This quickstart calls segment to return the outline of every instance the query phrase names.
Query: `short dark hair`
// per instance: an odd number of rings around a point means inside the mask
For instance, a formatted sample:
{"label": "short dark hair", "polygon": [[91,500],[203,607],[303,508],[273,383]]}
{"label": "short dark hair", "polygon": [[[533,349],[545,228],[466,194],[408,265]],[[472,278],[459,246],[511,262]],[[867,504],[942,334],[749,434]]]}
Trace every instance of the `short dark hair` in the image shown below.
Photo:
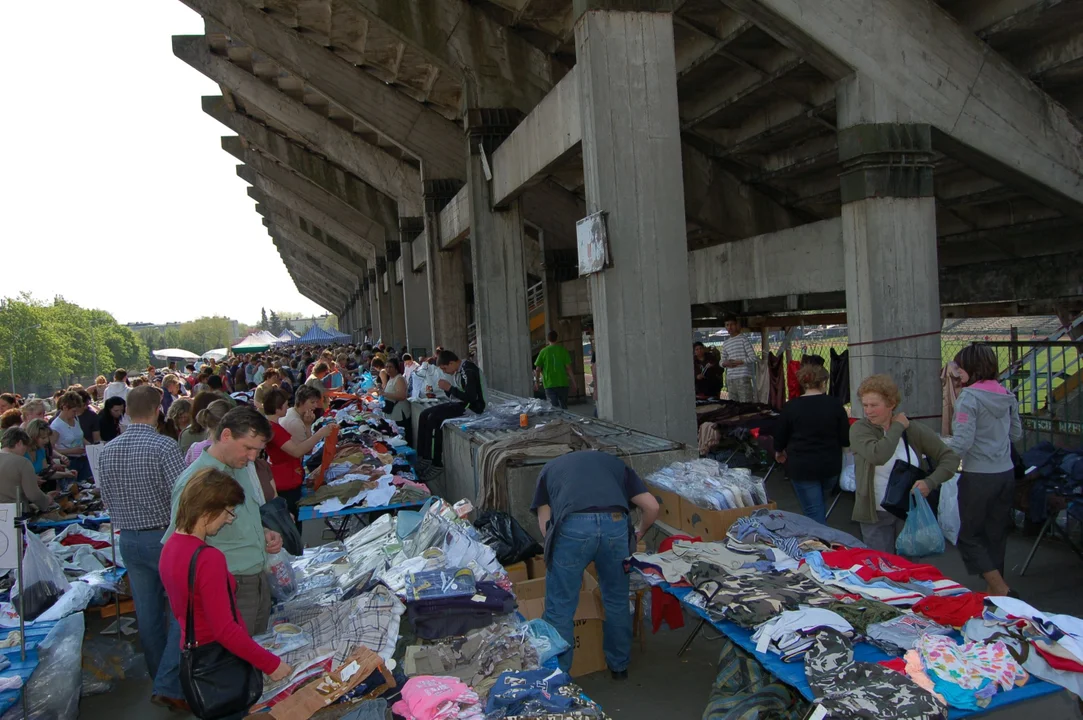
{"label": "short dark hair", "polygon": [[453,352],[449,350],[441,350],[437,356],[437,365],[441,367],[459,360],[458,356]]}
{"label": "short dark hair", "polygon": [[208,377],[205,384],[213,391],[218,391],[222,390],[223,386],[223,382],[221,377],[217,375],[212,375]]}
{"label": "short dark hair", "polygon": [[375,358],[371,361],[370,366],[372,368],[379,368],[381,369],[385,367],[385,362],[379,358]]}
{"label": "short dark hair", "polygon": [[246,405],[235,407],[223,417],[214,431],[214,441],[220,440],[224,430],[228,429],[233,437],[242,437],[253,433],[265,440],[270,440],[273,434],[269,421],[253,407]]}
{"label": "short dark hair", "polygon": [[557,342],[558,338],[558,334],[555,330],[551,330],[547,335],[548,342]]}
{"label": "short dark hair", "polygon": [[88,391],[81,387],[80,388],[72,390],[72,391],[78,394],[85,404],[90,404],[92,400],[91,396]]}
{"label": "short dark hair", "polygon": [[124,381],[127,377],[128,374],[126,370],[121,368],[116,370],[114,374],[114,381]]}
{"label": "short dark hair", "polygon": [[229,508],[241,505],[245,502],[244,490],[235,479],[228,474],[216,468],[210,467],[201,469],[194,473],[182,491],[177,507],[175,526],[176,530],[187,533],[191,533],[200,519],[207,515],[215,515]]}
{"label": "short dark hair", "polygon": [[288,404],[289,396],[285,391],[279,388],[274,388],[265,394],[263,401],[263,409],[265,414],[269,416],[275,415],[280,408]]}
{"label": "short dark hair", "polygon": [[16,426],[5,429],[0,437],[0,447],[7,449],[12,449],[21,442],[25,445],[30,445],[30,437],[28,433],[20,427]]}
{"label": "short dark hair", "polygon": [[723,317],[723,323],[735,322],[740,323],[740,318],[736,315],[732,313],[726,313]]}
{"label": "short dark hair", "polygon": [[400,361],[396,358],[389,358],[385,366],[388,367],[394,367],[397,373],[402,374],[402,367]]}
{"label": "short dark hair", "polygon": [[694,349],[700,347],[706,347],[704,343],[699,341],[697,341],[693,343],[693,347]]}
{"label": "short dark hair", "polygon": [[295,406],[299,406],[313,399],[322,399],[323,395],[321,390],[310,385],[304,384],[297,388],[295,396]]}
{"label": "short dark hair", "polygon": [[58,409],[62,410],[79,408],[85,403],[78,393],[74,391],[66,391],[59,399],[57,405]]}
{"label": "short dark hair", "polygon": [[13,406],[18,406],[18,398],[14,394],[10,393],[2,393],[0,396],[0,400],[2,400]]}
{"label": "short dark hair", "polygon": [[991,380],[996,382],[998,375],[998,361],[995,351],[986,344],[973,343],[963,348],[955,357],[954,361],[957,366],[967,373],[968,377],[967,385],[971,385],[977,382]]}
{"label": "short dark hair", "polygon": [[147,418],[160,407],[163,395],[159,389],[149,385],[142,385],[131,390],[126,399],[128,413],[131,418]]}

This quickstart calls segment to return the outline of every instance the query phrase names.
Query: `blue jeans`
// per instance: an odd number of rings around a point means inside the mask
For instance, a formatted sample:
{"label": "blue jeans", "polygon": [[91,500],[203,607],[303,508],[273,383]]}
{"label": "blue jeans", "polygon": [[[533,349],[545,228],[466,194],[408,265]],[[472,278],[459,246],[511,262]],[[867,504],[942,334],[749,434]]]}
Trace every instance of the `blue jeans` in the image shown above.
{"label": "blue jeans", "polygon": [[180,627],[173,615],[168,598],[159,574],[159,562],[164,534],[163,530],[134,531],[124,530],[120,531],[119,548],[126,566],[136,611],[139,634],[149,674],[154,679],[152,694],[183,700],[179,676],[180,648]]}
{"label": "blue jeans", "polygon": [[545,394],[547,399],[553,407],[564,409],[568,409],[569,386],[562,387],[545,388]]}
{"label": "blue jeans", "polygon": [[826,514],[829,497],[839,482],[839,476],[838,475],[819,481],[812,481],[792,479],[794,491],[801,505],[805,516],[821,524],[826,524]]}
{"label": "blue jeans", "polygon": [[83,482],[88,481],[92,478],[92,474],[88,458],[85,456],[75,456],[70,458],[70,469],[78,472],[74,482]]}
{"label": "blue jeans", "polygon": [[608,667],[613,671],[626,671],[630,660],[633,627],[629,604],[629,579],[623,568],[623,560],[629,556],[629,529],[627,516],[622,513],[576,513],[566,517],[556,529],[546,576],[545,618],[570,645],[570,649],[558,657],[559,667],[567,673],[572,664],[575,643],[573,621],[577,607],[584,572],[591,561],[595,563],[605,611],[603,646]]}

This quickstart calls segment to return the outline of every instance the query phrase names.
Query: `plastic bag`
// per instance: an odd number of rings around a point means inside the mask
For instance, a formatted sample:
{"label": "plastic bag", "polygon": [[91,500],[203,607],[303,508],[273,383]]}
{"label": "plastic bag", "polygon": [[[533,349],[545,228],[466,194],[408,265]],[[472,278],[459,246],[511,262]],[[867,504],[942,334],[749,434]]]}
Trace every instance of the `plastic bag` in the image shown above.
{"label": "plastic bag", "polygon": [[896,550],[901,555],[909,557],[920,557],[943,553],[945,548],[944,536],[928,502],[915,487],[910,493],[909,510],[905,524],[896,542]]}
{"label": "plastic bag", "polygon": [[517,563],[542,553],[542,548],[510,514],[500,511],[484,511],[475,523],[475,527],[479,532],[482,542],[492,548],[501,564],[505,566]]}
{"label": "plastic bag", "polygon": [[93,637],[85,642],[82,651],[82,696],[88,696],[113,691],[117,681],[128,679],[145,680],[149,678],[143,654],[136,653],[132,642],[113,638]]}
{"label": "plastic bag", "polygon": [[843,491],[850,492],[856,492],[856,486],[855,463],[852,452],[844,452],[843,457],[843,466],[840,478],[840,486]]}
{"label": "plastic bag", "polygon": [[539,663],[545,663],[551,658],[561,654],[569,649],[570,645],[563,639],[552,625],[542,619],[534,619],[527,623],[528,638],[539,654]]}
{"label": "plastic bag", "polygon": [[958,499],[958,487],[959,477],[957,473],[952,479],[939,486],[940,494],[937,517],[941,529],[945,538],[952,544],[957,544],[958,538],[961,528]]}
{"label": "plastic bag", "polygon": [[[27,532],[23,564],[24,619],[31,622],[52,606],[70,587],[59,561],[34,533]],[[20,605],[18,587],[13,587],[11,593],[12,603],[18,609]]]}
{"label": "plastic bag", "polygon": [[71,584],[69,589],[50,607],[39,615],[36,619],[44,622],[58,620],[71,614],[85,610],[95,595],[95,589],[88,584],[80,581],[76,581]]}
{"label": "plastic bag", "polygon": [[269,557],[268,569],[266,575],[272,597],[277,603],[286,600],[297,594],[298,586],[292,564],[293,558],[283,550]]}
{"label": "plastic bag", "polygon": [[3,720],[77,720],[82,681],[81,667],[82,661],[82,645],[85,626],[83,613],[76,613],[60,621],[38,647],[39,664],[24,689],[27,699],[27,714],[23,714],[22,703],[18,703],[3,715]]}

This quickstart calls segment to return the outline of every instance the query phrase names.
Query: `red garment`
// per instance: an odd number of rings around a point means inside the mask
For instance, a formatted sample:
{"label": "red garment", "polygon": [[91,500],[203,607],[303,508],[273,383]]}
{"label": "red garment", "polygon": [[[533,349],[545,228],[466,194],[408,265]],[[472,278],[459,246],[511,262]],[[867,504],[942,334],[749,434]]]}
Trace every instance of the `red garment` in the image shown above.
{"label": "red garment", "polygon": [[661,627],[663,621],[672,629],[682,628],[685,623],[680,601],[674,596],[665,592],[658,586],[651,588],[651,609],[653,633],[657,633]]}
{"label": "red garment", "polygon": [[703,542],[700,536],[693,537],[681,534],[677,534],[668,537],[661,542],[659,546],[658,553],[663,553],[672,549],[673,544],[677,541],[684,541],[692,543]]}
{"label": "red garment", "polygon": [[870,581],[876,578],[885,578],[898,582],[909,582],[915,580],[936,581],[945,579],[941,572],[933,565],[913,563],[899,556],[868,549],[854,548],[837,550],[821,554],[823,561],[829,567],[837,569],[850,569],[856,566],[861,566],[855,573],[863,580]]}
{"label": "red garment", "polygon": [[793,399],[801,396],[801,391],[800,384],[797,379],[797,372],[801,366],[801,361],[790,361],[787,365],[787,382],[788,398]]}
{"label": "red garment", "polygon": [[912,610],[943,625],[957,628],[961,628],[969,619],[981,617],[984,609],[983,602],[988,594],[977,592],[973,592],[954,596],[929,596],[913,605]]}
{"label": "red garment", "polygon": [[284,444],[292,440],[290,433],[276,422],[271,422],[273,435],[265,448],[272,467],[272,474],[276,490],[281,493],[301,487],[303,480],[302,460],[287,453],[283,448]]}
{"label": "red garment", "polygon": [[895,658],[890,660],[880,661],[878,664],[895,671],[906,675],[906,663],[904,658]]}
{"label": "red garment", "polygon": [[102,549],[110,547],[109,543],[104,541],[97,541],[80,534],[71,534],[61,540],[60,544],[65,546],[88,545],[95,549]]}
{"label": "red garment", "polygon": [[[236,602],[236,581],[228,569],[224,554],[218,549],[208,546],[201,553],[196,564],[194,612],[194,625],[196,640],[199,644],[217,642],[230,652],[247,661],[266,674],[272,674],[282,661],[250,638],[239,614],[234,618],[231,609],[231,598]],[[194,552],[206,543],[193,536],[174,532],[165,543],[160,556],[159,571],[174,616],[180,625],[182,648],[185,642],[187,604],[189,595],[188,580],[189,565]]]}
{"label": "red garment", "polygon": [[1036,643],[1032,643],[1033,647],[1039,654],[1054,669],[1071,672],[1083,672],[1083,665],[1070,659],[1051,653],[1040,645]]}

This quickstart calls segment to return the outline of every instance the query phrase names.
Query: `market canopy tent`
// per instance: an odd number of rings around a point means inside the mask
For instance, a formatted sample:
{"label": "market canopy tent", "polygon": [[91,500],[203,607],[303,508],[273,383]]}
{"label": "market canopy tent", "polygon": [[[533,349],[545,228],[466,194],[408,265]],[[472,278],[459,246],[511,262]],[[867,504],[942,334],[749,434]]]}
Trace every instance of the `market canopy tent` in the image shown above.
{"label": "market canopy tent", "polygon": [[226,357],[229,354],[230,348],[220,348],[207,351],[200,357],[204,360],[212,360],[219,361]]}
{"label": "market canopy tent", "polygon": [[152,354],[155,358],[170,360],[195,360],[199,359],[199,355],[183,349],[177,348],[167,348],[153,351]]}
{"label": "market canopy tent", "polygon": [[298,334],[287,328],[282,334],[278,336],[277,340],[281,343],[286,344],[290,343],[300,337]]}
{"label": "market canopy tent", "polygon": [[335,331],[331,331],[314,324],[305,334],[290,343],[295,345],[308,344],[319,345],[341,340],[348,339],[348,335]]}
{"label": "market canopy tent", "polygon": [[273,344],[277,343],[277,337],[270,341],[260,332],[251,333],[237,343],[232,346],[232,351],[244,353],[259,352],[265,351]]}

